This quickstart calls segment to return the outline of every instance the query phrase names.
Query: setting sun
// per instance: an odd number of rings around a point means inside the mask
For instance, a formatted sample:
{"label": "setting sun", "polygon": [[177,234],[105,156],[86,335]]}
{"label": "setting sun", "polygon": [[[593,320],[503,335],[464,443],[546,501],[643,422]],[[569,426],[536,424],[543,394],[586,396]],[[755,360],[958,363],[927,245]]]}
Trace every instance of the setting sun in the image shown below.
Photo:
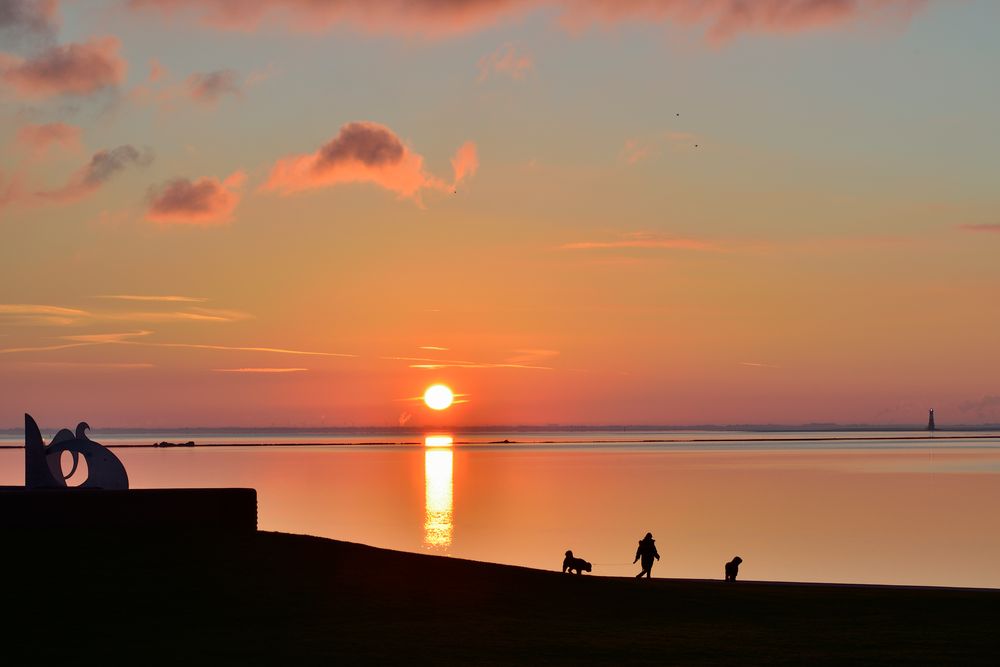
{"label": "setting sun", "polygon": [[453,404],[454,398],[454,394],[450,388],[442,384],[436,384],[427,388],[423,396],[423,400],[428,407],[434,410],[444,410],[448,408]]}

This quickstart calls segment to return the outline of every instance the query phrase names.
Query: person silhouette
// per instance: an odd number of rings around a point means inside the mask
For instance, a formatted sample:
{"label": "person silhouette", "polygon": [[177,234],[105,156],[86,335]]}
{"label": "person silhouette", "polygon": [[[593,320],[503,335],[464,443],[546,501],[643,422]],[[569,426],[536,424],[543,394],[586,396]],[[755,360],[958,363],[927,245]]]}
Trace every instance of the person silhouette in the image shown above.
{"label": "person silhouette", "polygon": [[651,533],[647,533],[643,539],[639,541],[638,546],[633,564],[641,559],[641,565],[642,569],[636,578],[641,578],[645,575],[647,578],[651,578],[651,569],[653,565],[654,559],[659,560],[660,556],[657,551],[653,537]]}

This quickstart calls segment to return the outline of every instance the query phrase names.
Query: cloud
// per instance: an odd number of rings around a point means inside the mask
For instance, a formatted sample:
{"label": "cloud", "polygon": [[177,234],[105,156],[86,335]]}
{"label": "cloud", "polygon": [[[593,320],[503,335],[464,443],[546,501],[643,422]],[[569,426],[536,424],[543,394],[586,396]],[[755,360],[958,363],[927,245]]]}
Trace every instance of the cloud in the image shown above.
{"label": "cloud", "polygon": [[667,131],[650,138],[639,139],[631,138],[626,140],[623,147],[619,153],[619,158],[630,166],[648,158],[659,155],[663,146],[667,146],[674,150],[681,150],[698,147],[702,141],[698,136],[687,132]]}
{"label": "cloud", "polygon": [[215,372],[230,373],[243,373],[266,374],[277,374],[305,372],[310,369],[293,367],[287,368],[281,368],[223,368],[211,369]]}
{"label": "cloud", "polygon": [[63,326],[73,324],[85,317],[89,316],[89,312],[79,309],[39,304],[0,304],[0,319],[5,319],[19,323]]}
{"label": "cloud", "polygon": [[37,361],[33,362],[27,362],[34,366],[73,369],[98,369],[121,370],[149,369],[154,367],[153,363],[137,362],[82,362],[60,361]]}
{"label": "cloud", "polygon": [[56,31],[58,27],[57,0],[1,0],[0,5],[0,36],[5,44],[40,42],[47,43],[54,41]]}
{"label": "cloud", "polygon": [[94,316],[100,319],[112,321],[160,322],[192,321],[197,322],[231,322],[249,319],[250,315],[240,311],[219,309],[197,308],[191,308],[185,311],[150,311],[111,313],[101,313]]}
{"label": "cloud", "polygon": [[20,145],[37,156],[45,154],[52,145],[59,145],[63,150],[74,151],[79,150],[81,132],[79,127],[59,122],[40,124],[28,124],[18,129],[16,137]]}
{"label": "cloud", "polygon": [[152,334],[152,331],[144,330],[132,332],[122,332],[95,334],[82,334],[62,336],[62,339],[77,342],[93,344],[108,344],[121,343],[134,338],[147,336]]}
{"label": "cloud", "polygon": [[[314,153],[287,157],[277,161],[262,189],[287,195],[306,190],[348,183],[366,182],[376,184],[399,195],[419,201],[421,189],[448,190],[448,184],[424,171],[422,156],[409,149],[389,128],[373,122],[361,121],[349,123],[341,127],[338,134]],[[461,147],[452,160],[455,176],[454,184],[474,172],[478,164],[474,143],[468,142]]]}
{"label": "cloud", "polygon": [[972,232],[1000,233],[1000,224],[966,224],[958,226],[960,230]]}
{"label": "cloud", "polygon": [[240,199],[239,189],[245,178],[244,172],[238,170],[222,181],[215,178],[205,177],[194,181],[184,178],[175,179],[152,191],[150,204],[146,217],[151,221],[169,223],[207,224],[228,222]]}
{"label": "cloud", "polygon": [[515,80],[524,79],[534,68],[534,62],[532,56],[525,54],[518,54],[514,46],[508,42],[487,56],[483,56],[478,62],[479,74],[478,78],[480,82],[487,80],[491,74],[497,74],[507,76]]}
{"label": "cloud", "polygon": [[88,95],[118,84],[124,79],[128,64],[118,55],[120,44],[116,38],[106,37],[85,42],[52,47],[29,59],[24,59],[8,54],[0,53],[0,81],[23,98],[43,98],[60,95]]}
{"label": "cloud", "polygon": [[187,94],[195,101],[208,105],[215,105],[224,95],[232,95],[237,97],[241,96],[241,83],[239,75],[235,70],[225,69],[202,73],[196,73],[189,76],[186,81]]}
{"label": "cloud", "polygon": [[121,294],[117,295],[97,295],[93,298],[126,301],[157,302],[182,302],[191,303],[204,302],[208,300],[204,298],[173,295],[138,295]]}
{"label": "cloud", "polygon": [[75,173],[67,184],[58,189],[38,192],[39,197],[56,201],[74,201],[90,194],[118,173],[132,165],[145,166],[151,163],[153,159],[152,152],[148,149],[142,151],[130,145],[123,145],[112,149],[101,150],[94,154],[89,163]]}
{"label": "cloud", "polygon": [[720,42],[746,32],[787,33],[881,20],[906,21],[928,4],[927,0],[406,0],[241,0],[128,0],[133,9],[153,9],[167,14],[192,16],[203,24],[221,29],[252,30],[263,24],[284,26],[293,30],[316,32],[344,24],[366,32],[389,33],[435,37],[474,32],[545,10],[551,11],[564,26],[578,31],[592,25],[606,26],[624,23],[678,24],[705,30],[708,40]]}
{"label": "cloud", "polygon": [[553,370],[552,367],[511,362],[503,362],[499,363],[462,360],[425,358],[419,357],[385,356],[379,358],[383,360],[413,362],[409,364],[409,368],[431,370],[451,368],[476,369],[519,369],[542,370]]}
{"label": "cloud", "polygon": [[248,346],[231,346],[207,344],[185,343],[154,343],[132,342],[133,345],[140,345],[152,347],[171,348],[194,349],[216,351],[254,352],[303,356],[339,357],[344,358],[357,358],[355,354],[299,350],[279,348]]}
{"label": "cloud", "polygon": [[457,187],[465,179],[474,175],[478,169],[479,163],[476,144],[468,140],[457,150],[451,161],[451,165],[453,169],[454,177],[453,187]]}
{"label": "cloud", "polygon": [[696,239],[668,237],[644,232],[635,232],[624,235],[622,239],[606,241],[587,241],[567,243],[559,246],[559,249],[572,250],[626,249],[630,248],[649,249],[671,249],[705,251],[720,251],[719,247],[709,242]]}

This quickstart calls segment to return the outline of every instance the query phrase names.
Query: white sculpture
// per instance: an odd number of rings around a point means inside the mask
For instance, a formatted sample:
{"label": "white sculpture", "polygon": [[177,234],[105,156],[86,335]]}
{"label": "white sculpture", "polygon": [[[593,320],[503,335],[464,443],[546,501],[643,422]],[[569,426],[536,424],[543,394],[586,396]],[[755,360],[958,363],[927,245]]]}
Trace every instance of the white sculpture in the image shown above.
{"label": "white sculpture", "polygon": [[[109,449],[87,437],[85,432],[91,427],[84,421],[77,426],[75,434],[67,429],[60,430],[46,448],[37,424],[30,415],[25,414],[25,488],[41,488],[66,487],[66,480],[76,472],[81,454],[87,463],[88,477],[80,486],[81,488],[128,489],[128,476],[122,463]],[[64,451],[71,452],[73,463],[69,474],[62,475],[61,456]]]}

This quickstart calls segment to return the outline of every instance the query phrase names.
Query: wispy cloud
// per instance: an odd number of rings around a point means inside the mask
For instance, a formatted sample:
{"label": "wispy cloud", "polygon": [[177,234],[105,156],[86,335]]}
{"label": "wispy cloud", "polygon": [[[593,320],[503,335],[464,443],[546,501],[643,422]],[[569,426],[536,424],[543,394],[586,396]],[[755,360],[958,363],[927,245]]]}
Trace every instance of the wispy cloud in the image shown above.
{"label": "wispy cloud", "polygon": [[524,79],[534,68],[534,60],[530,54],[519,53],[513,44],[507,43],[500,47],[492,53],[481,58],[478,63],[479,73],[478,80],[481,82],[486,80],[492,75],[503,75],[515,80]]}
{"label": "wispy cloud", "polygon": [[558,247],[563,250],[588,250],[637,248],[642,249],[660,249],[706,251],[722,251],[720,247],[710,242],[697,239],[670,237],[645,232],[632,232],[618,239],[599,241],[584,241],[567,243]]}
{"label": "wispy cloud", "polygon": [[141,342],[129,341],[129,344],[153,347],[193,349],[224,351],[253,352],[293,355],[329,357],[356,358],[359,356],[354,354],[317,351],[300,350],[281,348],[249,346],[231,346],[210,344]]}
{"label": "wispy cloud", "polygon": [[64,335],[61,339],[91,344],[108,344],[121,343],[135,338],[147,336],[154,332],[146,330],[132,332],[122,332],[91,334]]}
{"label": "wispy cloud", "polygon": [[447,351],[450,349],[446,347],[432,346],[421,346],[417,349],[432,351]]}
{"label": "wispy cloud", "polygon": [[93,298],[126,301],[151,302],[166,302],[197,303],[209,301],[205,298],[184,296],[176,295],[144,295],[117,294],[113,295],[97,295]]}
{"label": "wispy cloud", "polygon": [[305,372],[310,370],[306,368],[288,367],[290,368],[280,367],[260,367],[256,368],[250,367],[245,368],[223,368],[211,369],[215,372],[228,373],[242,373],[265,374],[279,374]]}
{"label": "wispy cloud", "polygon": [[63,361],[34,361],[30,362],[23,362],[33,366],[69,369],[83,369],[90,370],[97,369],[120,370],[137,370],[155,368],[154,364],[142,362],[85,362]]}
{"label": "wispy cloud", "polygon": [[751,362],[745,361],[743,362],[739,362],[739,365],[750,367],[776,369],[781,367],[775,365],[759,362]]}
{"label": "wispy cloud", "polygon": [[31,324],[61,326],[70,325],[89,315],[85,310],[57,306],[37,304],[0,304],[0,318],[23,324]]}
{"label": "wispy cloud", "polygon": [[432,370],[450,368],[479,369],[499,369],[503,368],[514,369],[547,370],[553,370],[553,367],[516,363],[502,362],[498,363],[463,360],[447,360],[416,357],[384,356],[379,359],[386,360],[410,362],[409,367],[416,369],[428,369]]}
{"label": "wispy cloud", "polygon": [[98,151],[92,157],[89,163],[77,171],[64,186],[55,189],[39,191],[36,196],[45,199],[60,202],[75,201],[84,197],[95,191],[117,174],[132,166],[148,166],[153,160],[152,151],[148,148],[141,151],[130,145],[124,145],[111,149]]}

